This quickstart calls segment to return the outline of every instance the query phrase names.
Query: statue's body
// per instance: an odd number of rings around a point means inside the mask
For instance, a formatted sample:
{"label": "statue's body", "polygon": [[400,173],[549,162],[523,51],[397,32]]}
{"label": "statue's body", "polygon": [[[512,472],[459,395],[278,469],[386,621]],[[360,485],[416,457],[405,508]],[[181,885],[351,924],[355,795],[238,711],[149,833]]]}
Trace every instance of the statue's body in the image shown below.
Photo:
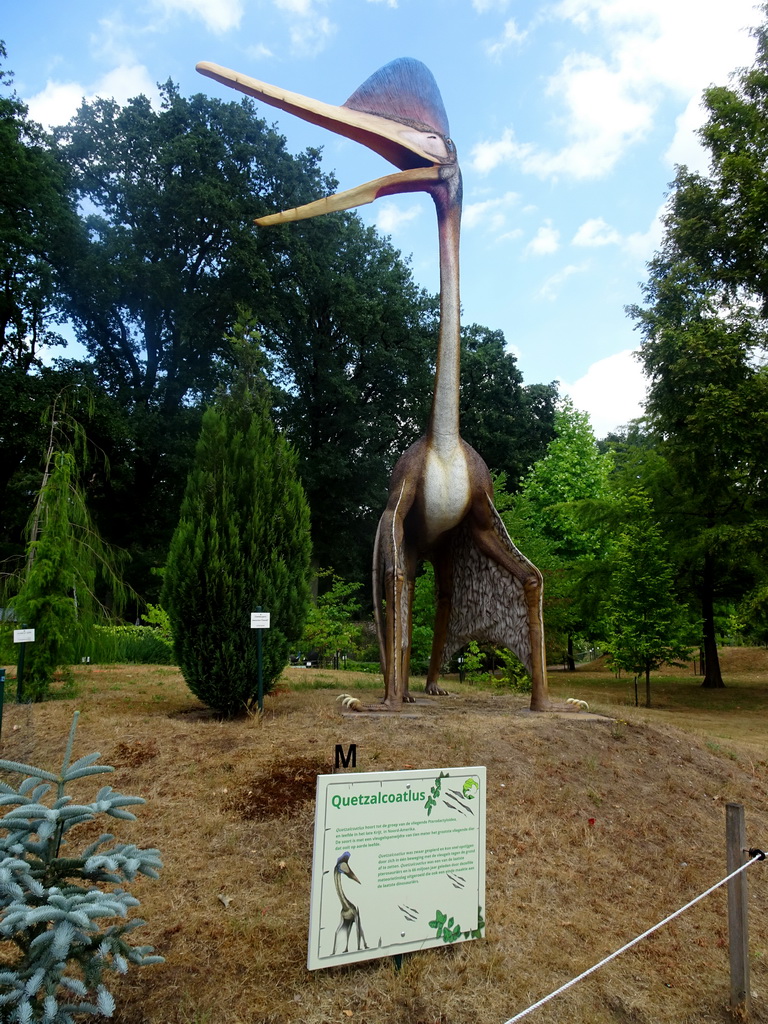
{"label": "statue's body", "polygon": [[429,70],[418,61],[400,58],[376,72],[339,108],[287,92],[211,64],[197,65],[200,72],[370,147],[402,170],[397,173],[306,206],[260,219],[259,224],[282,222],[362,205],[382,196],[414,191],[428,191],[436,204],[439,241],[441,318],[432,409],[426,434],[401,457],[393,471],[388,502],[377,529],[373,568],[374,602],[385,689],[383,709],[398,710],[411,699],[408,687],[414,583],[418,566],[425,558],[434,564],[437,590],[437,610],[426,692],[439,695],[437,680],[443,659],[473,638],[509,648],[519,656],[533,679],[531,709],[542,710],[548,705],[542,618],[542,576],[514,546],[495,509],[490,475],[484,461],[459,435],[460,308],[459,289],[459,240],[462,192],[461,175],[440,94]]}

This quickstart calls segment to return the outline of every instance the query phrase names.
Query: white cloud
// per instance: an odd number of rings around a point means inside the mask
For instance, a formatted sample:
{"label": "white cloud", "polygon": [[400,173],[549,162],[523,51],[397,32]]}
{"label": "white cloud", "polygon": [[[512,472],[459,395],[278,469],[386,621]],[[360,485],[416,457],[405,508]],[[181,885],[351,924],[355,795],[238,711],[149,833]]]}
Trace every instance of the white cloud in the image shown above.
{"label": "white cloud", "polygon": [[557,297],[561,285],[567,280],[574,275],[583,272],[587,269],[585,265],[576,265],[570,264],[545,280],[538,292],[538,298],[547,301],[554,301]]}
{"label": "white cloud", "polygon": [[135,26],[127,24],[121,12],[113,11],[112,13],[99,19],[94,30],[90,35],[89,41],[91,54],[98,54],[101,64],[130,65],[137,63],[136,50],[132,44],[136,37],[137,31]]}
{"label": "white cloud", "polygon": [[505,227],[507,214],[512,206],[516,206],[519,201],[519,194],[512,192],[507,192],[503,196],[468,204],[463,209],[462,224],[468,230],[481,225],[491,231],[498,232]]}
{"label": "white cloud", "polygon": [[489,173],[500,164],[510,161],[516,157],[520,151],[520,144],[516,141],[513,130],[508,128],[503,133],[499,140],[476,144],[471,151],[471,161],[473,170],[481,174]]}
{"label": "white cloud", "polygon": [[167,14],[176,13],[188,14],[199,18],[212,33],[221,34],[230,31],[239,27],[244,11],[244,5],[242,0],[154,0],[155,5]]}
{"label": "white cloud", "polygon": [[501,11],[507,8],[509,0],[472,0],[472,6],[477,12],[482,14],[493,10],[497,10]]}
{"label": "white cloud", "polygon": [[296,56],[313,56],[323,50],[326,44],[336,31],[336,27],[329,18],[319,13],[314,0],[273,0],[275,7],[289,16],[289,32],[292,53]]}
{"label": "white cloud", "polygon": [[65,124],[74,116],[83,101],[91,101],[98,96],[114,99],[122,105],[129,99],[140,94],[148,96],[156,106],[160,104],[158,90],[144,65],[118,66],[104,75],[96,82],[87,86],[73,82],[63,83],[49,80],[41,92],[24,100],[28,104],[31,118],[46,126],[51,127]]}
{"label": "white cloud", "polygon": [[526,248],[526,253],[538,256],[551,254],[557,251],[559,247],[559,231],[552,226],[551,221],[547,220],[538,230],[536,234]]}
{"label": "white cloud", "polygon": [[308,17],[312,15],[313,11],[313,0],[274,0],[274,3],[277,8],[302,17]]}
{"label": "white cloud", "polygon": [[518,44],[524,40],[527,32],[519,30],[514,19],[509,19],[505,24],[502,36],[494,42],[485,43],[485,49],[489,56],[495,59],[499,58],[503,52],[512,46]]}
{"label": "white cloud", "polygon": [[602,217],[587,220],[579,227],[571,243],[576,246],[595,247],[621,243],[621,237],[619,233],[608,225]]}
{"label": "white cloud", "polygon": [[624,250],[639,261],[645,262],[650,259],[652,255],[661,245],[664,230],[662,220],[667,208],[665,202],[658,209],[646,232],[629,234],[624,241]]}
{"label": "white cloud", "polygon": [[609,432],[642,415],[646,391],[646,382],[639,363],[631,350],[627,349],[591,364],[585,375],[572,384],[561,382],[561,389],[571,397],[576,407],[588,413],[596,436],[603,437]]}
{"label": "white cloud", "polygon": [[733,0],[727,4],[708,5],[705,12],[692,0],[564,0],[554,8],[554,16],[571,23],[583,33],[582,49],[569,51],[548,80],[546,91],[557,118],[553,122],[560,143],[549,147],[516,141],[509,128],[496,140],[486,141],[472,151],[476,169],[484,173],[503,162],[518,162],[524,171],[546,178],[562,176],[585,180],[610,174],[627,150],[650,133],[661,104],[670,100],[680,105],[681,115],[667,157],[699,165],[691,134],[703,121],[703,113],[698,103],[702,89],[714,82],[724,82],[733,68],[751,63],[755,45],[745,28],[758,20],[753,0]]}
{"label": "white cloud", "polygon": [[675,134],[664,156],[667,163],[671,166],[684,164],[694,171],[701,173],[709,173],[709,157],[696,134],[697,129],[703,124],[704,116],[701,97],[697,95],[691,99],[685,109],[677,118],[675,122]]}
{"label": "white cloud", "polygon": [[265,44],[259,43],[246,48],[246,53],[248,57],[254,60],[268,59],[273,57],[274,53]]}
{"label": "white cloud", "polygon": [[398,7],[398,0],[367,0],[367,2],[372,3],[385,3],[389,7],[394,9]]}
{"label": "white cloud", "polygon": [[424,207],[420,205],[415,205],[404,207],[395,202],[389,201],[383,201],[376,208],[375,224],[378,229],[387,234],[395,234],[404,226],[420,216],[423,211]]}

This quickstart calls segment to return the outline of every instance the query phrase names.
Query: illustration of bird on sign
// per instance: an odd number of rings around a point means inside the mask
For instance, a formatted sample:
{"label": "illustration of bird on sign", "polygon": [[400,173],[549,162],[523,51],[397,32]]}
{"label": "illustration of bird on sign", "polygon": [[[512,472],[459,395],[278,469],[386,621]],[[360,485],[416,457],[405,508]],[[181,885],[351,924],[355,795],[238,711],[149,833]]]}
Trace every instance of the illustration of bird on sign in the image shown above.
{"label": "illustration of bird on sign", "polygon": [[349,865],[350,853],[345,851],[338,859],[334,871],[334,881],[336,892],[341,904],[340,922],[334,936],[333,955],[336,954],[338,937],[343,932],[346,938],[344,953],[348,952],[350,937],[354,925],[356,931],[357,949],[368,949],[361,923],[359,909],[346,895],[342,886],[342,878],[347,878],[361,885],[361,883]]}

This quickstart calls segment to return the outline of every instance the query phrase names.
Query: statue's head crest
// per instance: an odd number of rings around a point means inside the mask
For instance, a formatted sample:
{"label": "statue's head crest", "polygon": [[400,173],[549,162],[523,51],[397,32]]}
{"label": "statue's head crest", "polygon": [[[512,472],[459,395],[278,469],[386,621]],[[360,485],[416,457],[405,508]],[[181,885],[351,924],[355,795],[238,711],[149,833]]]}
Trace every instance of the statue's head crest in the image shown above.
{"label": "statue's head crest", "polygon": [[439,133],[446,137],[450,135],[447,116],[437,84],[430,70],[421,62],[412,58],[398,58],[376,71],[355,91],[343,105],[347,108],[396,120]]}

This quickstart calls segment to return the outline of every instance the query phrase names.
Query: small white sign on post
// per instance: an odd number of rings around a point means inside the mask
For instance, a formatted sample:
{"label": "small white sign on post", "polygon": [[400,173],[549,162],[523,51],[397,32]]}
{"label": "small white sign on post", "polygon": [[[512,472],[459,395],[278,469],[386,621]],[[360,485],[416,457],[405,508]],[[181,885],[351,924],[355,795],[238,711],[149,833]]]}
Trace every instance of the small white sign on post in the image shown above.
{"label": "small white sign on post", "polygon": [[268,629],[270,628],[270,612],[251,612],[251,628]]}
{"label": "small white sign on post", "polygon": [[13,631],[13,643],[26,643],[35,641],[35,628],[26,628],[24,629],[17,629]]}
{"label": "small white sign on post", "polygon": [[313,857],[308,960],[310,970],[424,949],[483,936],[485,904],[485,805],[486,771],[484,767],[456,768],[318,776]]}

